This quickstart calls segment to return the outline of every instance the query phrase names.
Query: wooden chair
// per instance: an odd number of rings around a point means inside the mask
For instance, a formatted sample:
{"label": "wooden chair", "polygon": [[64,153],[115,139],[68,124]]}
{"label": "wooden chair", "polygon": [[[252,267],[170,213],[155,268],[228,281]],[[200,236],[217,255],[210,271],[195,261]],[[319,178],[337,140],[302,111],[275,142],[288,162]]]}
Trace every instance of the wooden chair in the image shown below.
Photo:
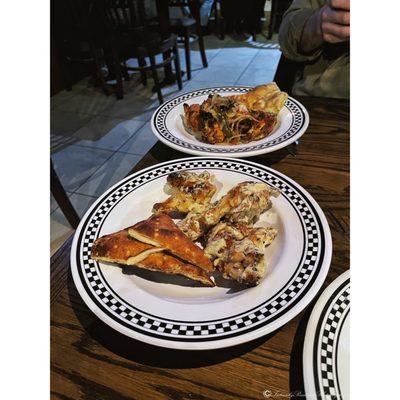
{"label": "wooden chair", "polygon": [[107,85],[102,72],[102,62],[101,58],[103,43],[103,32],[97,6],[99,4],[94,0],[64,0],[60,5],[64,14],[62,18],[62,27],[57,27],[61,43],[60,49],[62,61],[62,67],[66,82],[66,89],[71,91],[73,81],[72,77],[73,73],[73,66],[78,63],[91,65],[92,74],[96,82],[101,85],[105,94],[108,95],[111,93],[110,89]]}
{"label": "wooden chair", "polygon": [[225,36],[225,22],[223,17],[221,13],[221,0],[214,0],[212,5],[210,14],[210,18],[214,19],[215,23],[215,30],[217,35],[220,40],[224,40]]}
{"label": "wooden chair", "polygon": [[205,49],[204,40],[202,32],[200,16],[200,4],[199,0],[168,0],[168,4],[170,8],[175,8],[180,7],[185,14],[186,8],[190,10],[191,15],[169,20],[172,32],[176,33],[180,37],[182,37],[184,42],[187,78],[189,81],[191,78],[191,68],[190,45],[190,35],[193,29],[194,29],[198,38],[199,46],[203,67],[207,69],[208,65]]}
{"label": "wooden chair", "polygon": [[269,24],[268,32],[268,36],[267,36],[269,40],[271,39],[274,32],[280,25],[283,15],[288,8],[290,6],[291,2],[290,0],[271,0],[271,14]]}
{"label": "wooden chair", "polygon": [[[151,71],[160,104],[164,102],[161,90],[161,84],[158,76],[157,69],[168,65],[170,66],[174,61],[177,82],[179,89],[182,89],[181,71],[179,58],[179,54],[176,41],[176,36],[172,34],[165,35],[156,27],[149,25],[146,17],[144,5],[144,0],[104,0],[103,3],[106,26],[109,33],[109,40],[111,44],[117,81],[118,97],[123,98],[122,76],[124,71],[139,71],[141,75],[142,83],[146,85],[146,72]],[[130,58],[137,58],[139,66],[137,67],[126,66],[125,61]],[[163,61],[156,64],[155,57],[161,53],[163,56]],[[147,65],[146,58],[149,58],[150,65]]]}
{"label": "wooden chair", "polygon": [[77,213],[67,195],[54,169],[52,160],[50,160],[51,164],[50,166],[51,180],[51,192],[61,210],[72,227],[75,229],[77,228],[80,222],[80,219]]}

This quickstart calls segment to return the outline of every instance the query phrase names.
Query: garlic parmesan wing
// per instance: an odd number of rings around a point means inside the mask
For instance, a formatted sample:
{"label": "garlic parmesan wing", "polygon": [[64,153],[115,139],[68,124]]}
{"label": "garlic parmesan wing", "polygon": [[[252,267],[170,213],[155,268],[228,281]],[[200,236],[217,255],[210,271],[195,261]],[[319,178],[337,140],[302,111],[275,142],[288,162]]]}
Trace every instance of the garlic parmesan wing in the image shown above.
{"label": "garlic parmesan wing", "polygon": [[192,211],[200,211],[205,209],[210,203],[217,189],[214,183],[214,176],[207,171],[205,171],[199,174],[188,171],[179,171],[168,174],[167,181],[167,186],[171,194],[171,195],[168,199],[161,203],[156,203],[153,208],[154,212],[159,213],[164,213],[168,214],[181,213],[186,214]]}
{"label": "garlic parmesan wing", "polygon": [[264,253],[265,247],[272,243],[277,234],[277,229],[270,227],[265,228],[261,227],[253,228],[248,226],[234,225],[221,222],[213,228],[211,232],[208,236],[205,252],[213,261],[214,265],[223,275],[227,279],[232,279],[249,286],[257,285],[265,275],[266,271],[266,265]]}
{"label": "garlic parmesan wing", "polygon": [[178,225],[181,230],[192,240],[196,240],[200,237],[211,227],[217,224],[223,218],[227,219],[229,222],[243,224],[250,224],[255,222],[263,212],[265,212],[271,205],[270,196],[277,197],[280,193],[278,189],[273,188],[262,182],[242,182],[232,189],[218,201],[203,212],[190,212]]}

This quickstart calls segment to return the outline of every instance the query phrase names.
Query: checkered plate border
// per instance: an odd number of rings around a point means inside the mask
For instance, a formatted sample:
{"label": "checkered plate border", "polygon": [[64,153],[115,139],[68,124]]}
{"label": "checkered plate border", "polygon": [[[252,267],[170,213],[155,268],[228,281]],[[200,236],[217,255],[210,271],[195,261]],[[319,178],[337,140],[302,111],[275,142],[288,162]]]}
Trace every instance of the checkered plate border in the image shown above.
{"label": "checkered plate border", "polygon": [[258,152],[269,149],[271,152],[273,147],[281,148],[284,143],[291,144],[293,138],[306,129],[308,124],[308,117],[302,105],[296,100],[290,97],[286,101],[285,107],[292,117],[292,121],[290,127],[284,131],[276,138],[254,145],[250,143],[243,147],[239,148],[235,146],[225,146],[211,147],[194,144],[176,137],[169,129],[166,121],[169,113],[179,105],[193,98],[216,93],[220,93],[224,94],[234,92],[241,93],[245,93],[251,89],[251,87],[243,86],[227,86],[225,87],[207,88],[186,93],[171,100],[161,105],[155,112],[152,118],[152,128],[155,134],[167,144],[172,144],[181,149],[181,151],[190,150],[207,154],[220,154],[229,156],[239,152],[241,154]]}
{"label": "checkered plate border", "polygon": [[342,399],[337,368],[338,345],[342,326],[349,314],[350,310],[350,277],[339,286],[330,297],[319,319],[315,335],[313,356],[314,376],[316,387],[316,392],[320,400],[338,400]]}
{"label": "checkered plate border", "polygon": [[[105,193],[85,216],[76,234],[77,238],[76,253],[71,255],[71,266],[77,268],[80,281],[87,295],[106,315],[125,327],[148,336],[175,341],[214,341],[243,334],[271,323],[296,305],[312,286],[321,269],[322,264],[330,257],[330,251],[326,252],[326,237],[330,237],[325,218],[321,210],[316,210],[315,205],[306,192],[299,186],[276,171],[258,164],[235,159],[207,158],[192,158],[163,163],[128,177]],[[113,291],[105,279],[97,262],[90,259],[91,247],[111,210],[126,196],[152,180],[165,176],[172,172],[186,169],[230,170],[242,174],[244,178],[250,177],[257,178],[279,189],[294,209],[303,228],[304,243],[303,252],[295,272],[285,285],[272,297],[248,311],[219,320],[205,321],[184,321],[170,320],[163,317],[150,314],[128,303]],[[321,219],[325,222],[323,226]]]}

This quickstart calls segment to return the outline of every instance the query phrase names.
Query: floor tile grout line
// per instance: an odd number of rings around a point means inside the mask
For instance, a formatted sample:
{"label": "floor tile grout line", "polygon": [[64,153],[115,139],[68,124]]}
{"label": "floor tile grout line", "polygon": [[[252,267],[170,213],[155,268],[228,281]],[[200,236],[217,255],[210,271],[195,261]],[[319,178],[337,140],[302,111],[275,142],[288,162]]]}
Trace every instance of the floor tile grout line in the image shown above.
{"label": "floor tile grout line", "polygon": [[122,147],[130,140],[137,136],[137,135],[142,128],[148,123],[146,122],[144,122],[134,133],[132,136],[133,137],[128,138],[121,146],[120,145],[116,151],[117,152],[119,152]]}
{"label": "floor tile grout line", "polygon": [[252,63],[255,58],[259,53],[262,50],[258,50],[255,54],[253,58],[251,59],[249,63],[245,68],[242,73],[237,79],[235,82],[235,84],[236,84],[247,70],[248,69],[250,64]]}
{"label": "floor tile grout line", "polygon": [[143,154],[137,153],[133,153],[126,151],[118,150],[120,151],[118,151],[115,153],[127,154],[135,156],[138,156],[143,158],[147,153],[147,152]]}
{"label": "floor tile grout line", "polygon": [[96,146],[92,146],[88,144],[71,143],[71,147],[72,145],[76,146],[86,148],[102,150],[107,151],[116,152],[120,152],[120,148],[122,147],[137,134],[139,130],[143,128],[147,123],[148,122],[141,121],[139,122],[143,122],[135,131],[132,135],[132,136],[127,139],[116,149],[112,149],[101,147]]}
{"label": "floor tile grout line", "polygon": [[[50,96],[50,110],[54,110],[58,108],[57,107],[61,105],[65,102],[71,100],[71,98],[67,98],[61,101],[61,103],[56,106],[52,106],[51,103],[51,97],[54,97],[58,95],[60,93],[58,93],[53,96]],[[71,92],[75,91],[73,87],[71,91],[67,91],[65,88],[64,91],[68,92],[66,93],[71,93],[71,97],[72,97],[77,94],[81,93],[85,88],[82,88],[77,91],[77,92],[72,94]]]}
{"label": "floor tile grout line", "polygon": [[[83,182],[82,183],[78,188],[71,192],[70,189],[68,192],[72,194],[79,194],[86,195],[81,192],[79,192],[83,185],[85,185],[96,173],[104,165],[117,153],[126,154],[144,157],[144,155],[140,154],[136,154],[115,150],[117,151],[112,151],[112,154],[106,159],[104,161],[97,169]],[[133,138],[129,138],[128,140],[132,139]],[[85,194],[87,195],[85,196],[91,196],[89,195]],[[141,129],[140,127],[138,130]],[[85,146],[80,146],[83,147]]]}
{"label": "floor tile grout line", "polygon": [[[100,116],[110,118],[115,118],[122,119],[130,117],[128,115],[122,116],[123,115],[114,116],[109,114],[105,114],[102,112],[97,115]],[[129,119],[133,120],[131,119],[138,121],[143,121],[148,122],[148,120],[145,121],[144,119],[139,119],[135,117]]]}
{"label": "floor tile grout line", "polygon": [[77,193],[77,192],[95,173],[117,152],[115,151],[111,151],[112,154],[99,165],[87,179],[83,181],[81,185],[76,189],[72,192],[74,193],[72,194]]}
{"label": "floor tile grout line", "polygon": [[[56,111],[69,114],[81,114],[85,116],[94,117],[99,115],[99,113],[96,114],[84,112],[78,111],[67,111],[56,108],[53,108],[50,110],[50,115],[51,113],[51,112]],[[50,116],[51,119],[51,115]]]}
{"label": "floor tile grout line", "polygon": [[[96,149],[110,151],[118,151],[118,149],[124,145],[127,141],[131,139],[132,138],[128,138],[121,146],[116,149],[112,149],[100,147],[93,146],[85,144],[77,143],[79,142],[67,144],[70,146],[74,145],[80,147]],[[132,119],[128,120],[123,118],[117,117],[106,117],[111,119],[112,118],[121,120],[120,123],[127,121],[131,121],[134,120],[138,122],[142,122],[142,123],[139,128],[135,131],[135,133],[145,125],[145,124],[150,121],[145,121],[132,118]],[[72,133],[72,136],[66,138],[70,139],[74,139],[73,136],[74,135],[81,129],[88,125],[93,119],[87,122],[87,123]],[[64,137],[63,135],[55,134],[50,134],[50,136],[53,135],[60,137]],[[81,140],[86,140],[84,139],[78,139]],[[50,146],[50,151],[52,150]]]}
{"label": "floor tile grout line", "polygon": [[[80,186],[73,194],[81,195],[94,198],[97,200],[99,197],[113,186],[118,183],[118,181],[123,179],[126,177],[124,176],[123,176],[116,182],[110,186],[106,188],[103,192],[103,193],[98,196],[94,196],[88,195],[79,191],[85,183],[89,182],[87,181]],[[116,153],[133,155],[136,156],[140,157],[144,157],[144,155],[128,153],[124,152],[116,152]],[[140,158],[132,167],[131,169],[135,167],[140,160]]]}

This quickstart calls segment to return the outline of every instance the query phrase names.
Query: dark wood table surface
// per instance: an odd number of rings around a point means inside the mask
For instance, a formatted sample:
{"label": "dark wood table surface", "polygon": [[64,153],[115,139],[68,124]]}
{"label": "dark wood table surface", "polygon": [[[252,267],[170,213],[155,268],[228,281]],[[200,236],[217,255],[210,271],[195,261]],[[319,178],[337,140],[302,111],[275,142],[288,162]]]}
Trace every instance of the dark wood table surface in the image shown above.
{"label": "dark wood table surface", "polygon": [[[201,400],[214,399],[264,399],[263,393],[266,389],[272,392],[271,398],[302,398],[302,382],[301,349],[308,316],[316,299],[306,310],[274,333],[243,345],[219,350],[197,352],[165,349],[148,345],[124,336],[113,330],[97,318],[84,303],[77,292],[71,276],[69,261],[72,237],[51,257],[51,393],[53,399],[91,399],[102,400],[147,399]],[[298,98],[310,112],[310,125],[298,146],[249,159],[273,168],[291,177],[310,192],[324,211],[330,225],[333,241],[333,258],[324,288],[349,267],[349,101],[315,98]],[[173,150],[158,142],[131,171],[137,171],[160,162],[189,156]]]}

